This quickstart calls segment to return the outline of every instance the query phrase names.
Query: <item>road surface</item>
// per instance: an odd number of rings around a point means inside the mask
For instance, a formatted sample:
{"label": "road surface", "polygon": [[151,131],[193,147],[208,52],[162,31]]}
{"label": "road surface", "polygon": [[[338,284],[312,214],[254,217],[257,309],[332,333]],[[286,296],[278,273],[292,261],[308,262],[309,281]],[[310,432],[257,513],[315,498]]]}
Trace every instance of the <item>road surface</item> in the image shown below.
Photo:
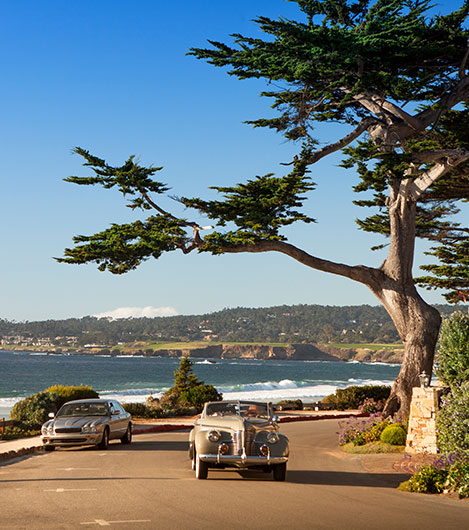
{"label": "road surface", "polygon": [[398,457],[391,455],[350,455],[342,453],[337,447],[337,420],[283,424],[280,429],[290,437],[291,453],[286,482],[274,482],[270,474],[221,470],[210,470],[208,480],[196,480],[187,457],[187,432],[141,434],[135,437],[130,447],[113,441],[107,451],[90,448],[58,450],[52,453],[38,454],[0,467],[0,529],[80,529],[106,527],[125,529],[281,529],[400,529],[469,529],[469,502],[435,496],[405,493],[395,489],[398,483],[408,477],[394,472],[391,465]]}

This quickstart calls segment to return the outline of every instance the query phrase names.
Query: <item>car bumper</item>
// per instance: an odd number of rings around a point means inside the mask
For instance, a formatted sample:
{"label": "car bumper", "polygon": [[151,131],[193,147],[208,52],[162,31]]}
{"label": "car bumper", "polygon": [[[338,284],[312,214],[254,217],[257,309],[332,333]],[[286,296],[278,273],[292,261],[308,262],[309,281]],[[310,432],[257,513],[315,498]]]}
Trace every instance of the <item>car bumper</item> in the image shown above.
{"label": "car bumper", "polygon": [[263,466],[281,464],[287,462],[288,458],[287,456],[247,456],[212,454],[199,454],[200,461],[211,463],[231,465],[238,467]]}
{"label": "car bumper", "polygon": [[61,447],[69,446],[96,445],[100,442],[102,437],[102,433],[90,434],[75,433],[71,434],[64,434],[52,436],[48,436],[42,435],[41,437],[43,445],[54,446],[63,446]]}

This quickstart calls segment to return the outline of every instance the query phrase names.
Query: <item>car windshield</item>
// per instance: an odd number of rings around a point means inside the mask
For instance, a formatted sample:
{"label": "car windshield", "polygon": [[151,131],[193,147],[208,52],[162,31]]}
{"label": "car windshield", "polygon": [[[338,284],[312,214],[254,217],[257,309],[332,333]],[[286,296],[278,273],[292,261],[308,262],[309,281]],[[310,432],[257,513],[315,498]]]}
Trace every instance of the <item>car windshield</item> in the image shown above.
{"label": "car windshield", "polygon": [[206,412],[207,416],[225,416],[236,415],[249,418],[268,418],[269,416],[268,403],[236,402],[225,402],[223,403],[212,403],[207,406]]}
{"label": "car windshield", "polygon": [[107,415],[107,409],[105,403],[77,403],[73,404],[66,404],[61,408],[57,414],[58,418],[60,416],[103,416]]}

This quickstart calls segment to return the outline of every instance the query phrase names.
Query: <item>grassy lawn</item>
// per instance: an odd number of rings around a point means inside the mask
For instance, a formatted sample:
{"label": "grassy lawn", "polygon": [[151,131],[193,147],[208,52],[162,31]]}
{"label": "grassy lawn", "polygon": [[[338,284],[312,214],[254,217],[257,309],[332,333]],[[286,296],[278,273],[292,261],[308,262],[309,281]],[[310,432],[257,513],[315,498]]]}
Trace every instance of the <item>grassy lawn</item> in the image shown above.
{"label": "grassy lawn", "polygon": [[356,446],[352,443],[350,443],[340,446],[343,451],[348,453],[357,454],[366,454],[399,453],[403,453],[405,449],[405,446],[396,446],[385,443],[378,441],[380,442],[374,442],[360,446]]}
{"label": "grassy lawn", "polygon": [[226,342],[222,341],[218,342],[196,341],[190,342],[161,342],[141,341],[143,342],[126,343],[117,345],[116,348],[148,349],[152,349],[156,351],[161,350],[175,350],[186,349],[190,350],[200,348],[204,348],[209,346],[226,345],[256,345],[278,347],[287,346],[287,343],[250,342]]}
{"label": "grassy lawn", "polygon": [[340,343],[332,343],[328,345],[341,349],[369,349],[374,351],[383,350],[404,350],[402,343],[386,344],[379,344],[373,343],[369,344],[363,343],[348,344]]}

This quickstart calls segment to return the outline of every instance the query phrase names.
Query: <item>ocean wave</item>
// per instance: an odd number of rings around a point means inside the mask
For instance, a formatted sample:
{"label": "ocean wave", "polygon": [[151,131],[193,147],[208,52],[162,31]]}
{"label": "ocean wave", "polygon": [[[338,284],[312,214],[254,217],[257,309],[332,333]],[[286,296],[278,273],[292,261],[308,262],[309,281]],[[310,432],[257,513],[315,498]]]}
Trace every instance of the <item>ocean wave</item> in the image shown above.
{"label": "ocean wave", "polygon": [[217,362],[206,359],[202,361],[198,361],[194,363],[197,365],[208,365],[217,364],[215,363]]}

